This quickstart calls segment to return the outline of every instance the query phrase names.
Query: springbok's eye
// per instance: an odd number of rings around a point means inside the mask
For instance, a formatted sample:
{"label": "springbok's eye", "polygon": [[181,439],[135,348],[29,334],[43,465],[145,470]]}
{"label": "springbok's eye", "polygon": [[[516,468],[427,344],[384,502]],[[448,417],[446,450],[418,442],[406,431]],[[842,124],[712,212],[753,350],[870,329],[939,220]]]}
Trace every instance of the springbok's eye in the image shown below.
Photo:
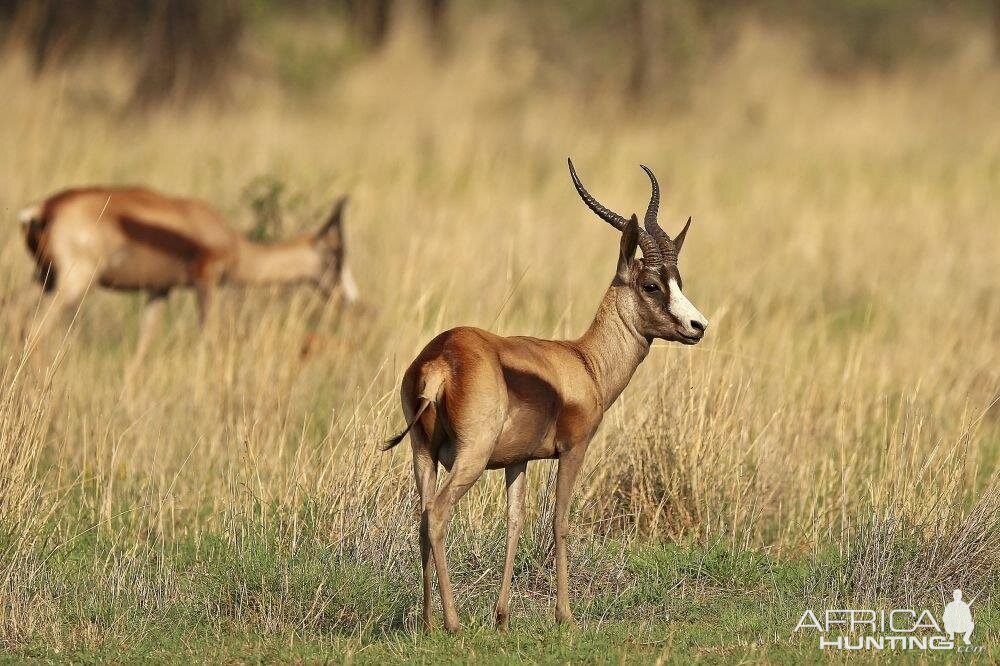
{"label": "springbok's eye", "polygon": [[654,283],[645,283],[642,288],[645,292],[650,293],[656,292],[660,290],[659,286]]}

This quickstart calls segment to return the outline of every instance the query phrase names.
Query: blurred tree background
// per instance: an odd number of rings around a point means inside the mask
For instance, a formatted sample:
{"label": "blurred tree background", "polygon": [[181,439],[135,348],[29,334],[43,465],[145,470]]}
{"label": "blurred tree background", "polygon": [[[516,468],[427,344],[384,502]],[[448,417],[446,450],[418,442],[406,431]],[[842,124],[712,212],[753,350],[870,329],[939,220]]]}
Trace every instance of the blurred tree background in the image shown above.
{"label": "blurred tree background", "polygon": [[126,110],[144,110],[166,104],[184,106],[198,100],[224,100],[234,77],[261,64],[250,53],[272,23],[289,16],[321,19],[326,24],[343,26],[344,39],[326,49],[313,49],[309,54],[289,44],[279,49],[279,71],[292,85],[307,88],[321,78],[378,53],[402,25],[416,25],[439,58],[453,57],[450,37],[478,13],[505,12],[516,23],[542,63],[542,78],[577,81],[583,95],[612,81],[627,100],[639,103],[655,91],[683,91],[687,82],[728,49],[736,26],[748,19],[807,34],[817,74],[846,77],[860,72],[886,72],[902,65],[944,55],[963,37],[955,25],[987,22],[992,28],[996,56],[1000,61],[1000,0],[708,0],[521,0],[482,2],[467,0],[109,0],[0,0],[0,43],[5,51],[22,51],[36,78],[72,66],[84,58],[124,55],[132,73]]}

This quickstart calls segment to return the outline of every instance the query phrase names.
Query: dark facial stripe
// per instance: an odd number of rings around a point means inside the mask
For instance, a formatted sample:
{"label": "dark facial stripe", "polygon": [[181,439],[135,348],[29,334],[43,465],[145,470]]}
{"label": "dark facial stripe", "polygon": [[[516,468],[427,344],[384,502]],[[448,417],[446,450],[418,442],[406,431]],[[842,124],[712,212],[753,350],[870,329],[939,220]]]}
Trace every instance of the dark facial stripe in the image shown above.
{"label": "dark facial stripe", "polygon": [[664,265],[662,269],[663,278],[667,284],[671,280],[675,280],[679,288],[683,288],[683,283],[678,269],[676,263],[669,263]]}

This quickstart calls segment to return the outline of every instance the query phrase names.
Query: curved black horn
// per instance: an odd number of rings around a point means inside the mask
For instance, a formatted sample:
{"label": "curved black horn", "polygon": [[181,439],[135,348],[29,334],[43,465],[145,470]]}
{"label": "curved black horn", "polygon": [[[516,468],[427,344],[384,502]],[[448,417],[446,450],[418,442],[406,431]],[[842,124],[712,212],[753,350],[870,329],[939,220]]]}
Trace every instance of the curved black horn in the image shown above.
{"label": "curved black horn", "polygon": [[[591,210],[604,220],[617,229],[623,231],[628,222],[626,218],[600,204],[586,189],[579,178],[571,159],[567,160],[572,179],[579,195]],[[656,265],[663,262],[663,255],[661,251],[660,242],[644,230],[640,229],[639,240],[640,245],[646,265]],[[658,205],[658,187],[655,196]],[[655,207],[651,200],[651,206]]]}
{"label": "curved black horn", "polygon": [[664,252],[669,252],[673,247],[672,241],[667,233],[659,226],[657,218],[660,199],[660,192],[657,180],[651,169],[644,165],[640,165],[650,179],[652,192],[644,221],[645,230],[655,239]]}
{"label": "curved black horn", "polygon": [[577,174],[571,159],[567,159],[571,176],[575,187],[579,195],[584,202],[594,213],[617,229],[622,231],[627,223],[626,218],[605,207],[596,200],[586,189],[583,185]]}
{"label": "curved black horn", "polygon": [[693,219],[689,216],[688,220],[679,234],[675,237],[674,242],[678,254],[681,250],[687,233]]}

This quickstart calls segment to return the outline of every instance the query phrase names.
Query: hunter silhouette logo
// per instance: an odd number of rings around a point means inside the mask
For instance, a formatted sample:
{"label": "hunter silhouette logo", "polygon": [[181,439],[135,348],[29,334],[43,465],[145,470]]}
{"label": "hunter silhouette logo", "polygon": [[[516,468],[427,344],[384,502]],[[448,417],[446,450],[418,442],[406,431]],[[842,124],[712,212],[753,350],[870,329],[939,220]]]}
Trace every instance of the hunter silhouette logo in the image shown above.
{"label": "hunter silhouette logo", "polygon": [[940,624],[934,613],[927,609],[918,610],[905,608],[886,610],[860,609],[832,609],[816,612],[810,609],[803,613],[794,631],[814,630],[819,632],[819,649],[864,650],[953,650],[959,652],[984,653],[984,646],[971,645],[971,636],[975,627],[971,607],[975,600],[965,601],[961,589],[954,589],[952,596],[953,600],[945,605]]}
{"label": "hunter silhouette logo", "polygon": [[975,625],[971,613],[971,602],[963,602],[963,593],[959,588],[953,591],[953,601],[947,604],[944,610],[943,619],[944,628],[953,642],[956,634],[961,634],[965,645],[970,645],[970,638]]}

